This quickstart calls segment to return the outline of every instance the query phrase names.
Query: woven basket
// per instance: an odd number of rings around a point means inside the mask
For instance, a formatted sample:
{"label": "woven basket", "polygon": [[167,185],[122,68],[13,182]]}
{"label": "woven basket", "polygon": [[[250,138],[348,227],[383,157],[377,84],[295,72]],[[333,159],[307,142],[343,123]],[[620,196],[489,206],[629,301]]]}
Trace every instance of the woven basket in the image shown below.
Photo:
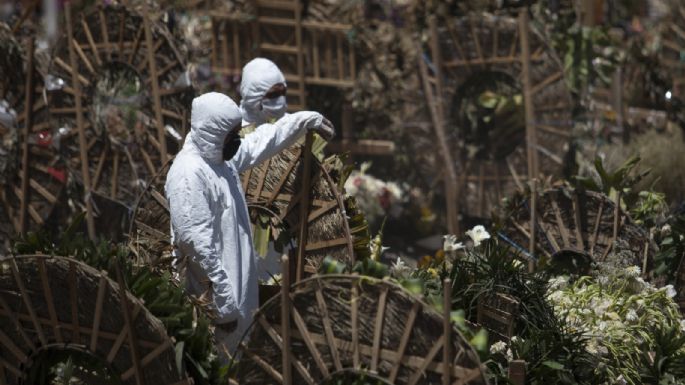
{"label": "woven basket", "polygon": [[[148,312],[143,303],[127,292],[122,294],[119,285],[107,277],[106,273],[98,271],[83,263],[69,258],[40,255],[0,258],[0,345],[0,383],[19,384],[32,366],[41,364],[34,359],[47,350],[70,350],[87,353],[103,364],[125,384],[147,383],[152,384],[178,384],[189,383],[182,369],[176,366],[174,346],[161,322]],[[125,296],[131,321],[131,329],[127,327],[123,303]],[[129,330],[134,332],[134,343],[129,337]],[[138,364],[136,369],[132,358],[137,356]]]}
{"label": "woven basket", "polygon": [[[291,290],[291,355],[293,384],[321,384],[330,379],[353,378],[360,375],[392,384],[442,384],[442,372],[443,320],[438,313],[394,283],[370,278],[347,275],[328,275],[309,278],[294,285]],[[241,344],[237,369],[237,379],[241,385],[258,384],[281,384],[282,360],[281,295],[271,299],[256,313],[254,323],[246,334],[250,340]],[[483,369],[476,353],[454,326],[450,338],[452,357],[450,384],[486,384]]]}
{"label": "woven basket", "polygon": [[[641,267],[645,275],[652,266],[656,247],[645,230],[634,224],[628,215],[621,209],[617,209],[615,203],[604,194],[589,191],[585,192],[561,187],[547,191],[536,197],[536,205],[535,256],[551,258],[566,252],[578,253],[586,256],[597,262],[605,261],[610,252],[617,242],[623,242],[635,257],[631,263]],[[524,251],[529,249],[531,231],[530,204],[530,196],[521,196],[514,200],[513,205],[502,214],[505,221],[499,237],[517,248]]]}

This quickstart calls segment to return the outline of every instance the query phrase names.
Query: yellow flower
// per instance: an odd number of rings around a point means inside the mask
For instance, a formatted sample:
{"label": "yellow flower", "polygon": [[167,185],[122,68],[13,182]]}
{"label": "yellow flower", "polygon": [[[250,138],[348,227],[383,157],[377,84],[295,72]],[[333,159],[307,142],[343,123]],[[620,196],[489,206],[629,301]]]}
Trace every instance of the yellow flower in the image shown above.
{"label": "yellow flower", "polygon": [[444,250],[440,249],[441,250],[437,250],[435,254],[435,258],[434,258],[436,263],[439,264],[443,262],[445,257],[445,253]]}
{"label": "yellow flower", "polygon": [[417,266],[420,268],[425,268],[431,264],[433,257],[432,257],[429,255],[423,255],[425,256],[421,257],[417,263]]}
{"label": "yellow flower", "polygon": [[428,268],[427,271],[433,278],[438,278],[438,271],[434,268]]}

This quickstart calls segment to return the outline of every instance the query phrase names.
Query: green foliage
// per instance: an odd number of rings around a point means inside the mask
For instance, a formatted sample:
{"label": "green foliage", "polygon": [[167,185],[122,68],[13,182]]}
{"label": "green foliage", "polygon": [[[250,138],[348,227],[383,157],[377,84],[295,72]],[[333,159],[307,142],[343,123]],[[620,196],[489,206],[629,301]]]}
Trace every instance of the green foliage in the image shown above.
{"label": "green foliage", "polygon": [[[68,256],[84,262],[97,269],[106,271],[110,277],[116,278],[118,269],[121,273],[126,287],[136,297],[144,301],[146,308],[156,317],[162,321],[167,330],[167,334],[175,340],[178,360],[193,378],[196,384],[216,384],[220,382],[220,366],[215,352],[210,329],[210,321],[203,311],[199,310],[174,280],[169,271],[155,271],[148,265],[133,265],[129,250],[125,246],[110,243],[105,240],[91,241],[84,234],[77,231],[84,216],[80,216],[61,234],[53,238],[43,233],[29,233],[14,244],[13,250],[14,254],[44,253],[49,255]],[[69,356],[62,356],[63,362]]]}
{"label": "green foliage", "polygon": [[[655,232],[655,239],[659,245],[659,251],[655,256],[655,265],[654,272],[655,276],[665,278],[666,282],[672,284],[676,284],[676,274],[681,263],[685,263],[685,212],[676,214],[669,217],[663,226]],[[677,284],[682,285],[682,283]]]}
{"label": "green foliage", "polygon": [[[570,330],[563,321],[556,316],[552,307],[545,299],[547,288],[547,277],[545,273],[527,273],[522,262],[506,247],[499,244],[494,240],[487,240],[482,246],[465,249],[464,255],[452,260],[435,259],[412,274],[424,281],[425,296],[437,303],[442,295],[441,280],[449,276],[452,282],[452,306],[456,320],[463,314],[464,320],[476,323],[478,303],[496,293],[505,294],[518,299],[520,303],[514,331],[516,337],[510,345],[511,359],[525,359],[528,363],[527,384],[593,384],[588,368],[593,358],[582,349],[584,336]],[[492,355],[486,351],[481,351],[481,357],[488,367],[494,383],[506,383],[507,358],[501,355]],[[472,343],[479,342],[472,337]]]}
{"label": "green foliage", "polygon": [[614,201],[618,193],[621,193],[622,202],[624,206],[632,207],[638,200],[639,196],[639,192],[634,188],[636,184],[649,174],[649,170],[645,171],[635,172],[636,167],[642,159],[637,155],[628,159],[618,168],[610,171],[605,169],[603,162],[601,158],[596,158],[594,163],[597,174],[597,178],[577,176],[574,178],[577,185],[586,189],[603,193],[607,195]]}

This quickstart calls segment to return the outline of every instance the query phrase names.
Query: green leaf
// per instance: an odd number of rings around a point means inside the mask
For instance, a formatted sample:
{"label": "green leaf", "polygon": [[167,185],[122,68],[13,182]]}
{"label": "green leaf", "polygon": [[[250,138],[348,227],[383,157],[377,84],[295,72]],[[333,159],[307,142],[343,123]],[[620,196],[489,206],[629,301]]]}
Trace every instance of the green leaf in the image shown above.
{"label": "green leaf", "polygon": [[565,369],[564,365],[555,361],[543,361],[542,364],[543,365],[555,370],[561,370]]}
{"label": "green leaf", "polygon": [[485,351],[487,348],[487,344],[488,338],[487,331],[484,329],[480,329],[473,337],[470,341],[470,343],[476,350],[481,351]]}
{"label": "green leaf", "polygon": [[267,224],[263,225],[257,224],[254,229],[253,240],[255,250],[259,256],[265,257],[268,252],[268,248],[271,231],[271,226]]}
{"label": "green leaf", "polygon": [[176,344],[175,348],[175,352],[176,366],[178,371],[179,377],[182,377],[183,373],[183,362],[184,350],[185,342],[181,341]]}

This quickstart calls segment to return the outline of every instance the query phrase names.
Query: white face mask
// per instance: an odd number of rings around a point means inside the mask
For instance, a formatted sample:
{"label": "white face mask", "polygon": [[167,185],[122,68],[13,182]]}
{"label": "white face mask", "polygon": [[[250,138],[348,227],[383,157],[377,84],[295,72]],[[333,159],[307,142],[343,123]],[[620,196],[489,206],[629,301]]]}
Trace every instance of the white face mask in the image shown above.
{"label": "white face mask", "polygon": [[287,107],[287,103],[285,95],[278,96],[279,97],[271,99],[262,99],[262,111],[264,115],[267,119],[278,119],[282,117],[286,113]]}

